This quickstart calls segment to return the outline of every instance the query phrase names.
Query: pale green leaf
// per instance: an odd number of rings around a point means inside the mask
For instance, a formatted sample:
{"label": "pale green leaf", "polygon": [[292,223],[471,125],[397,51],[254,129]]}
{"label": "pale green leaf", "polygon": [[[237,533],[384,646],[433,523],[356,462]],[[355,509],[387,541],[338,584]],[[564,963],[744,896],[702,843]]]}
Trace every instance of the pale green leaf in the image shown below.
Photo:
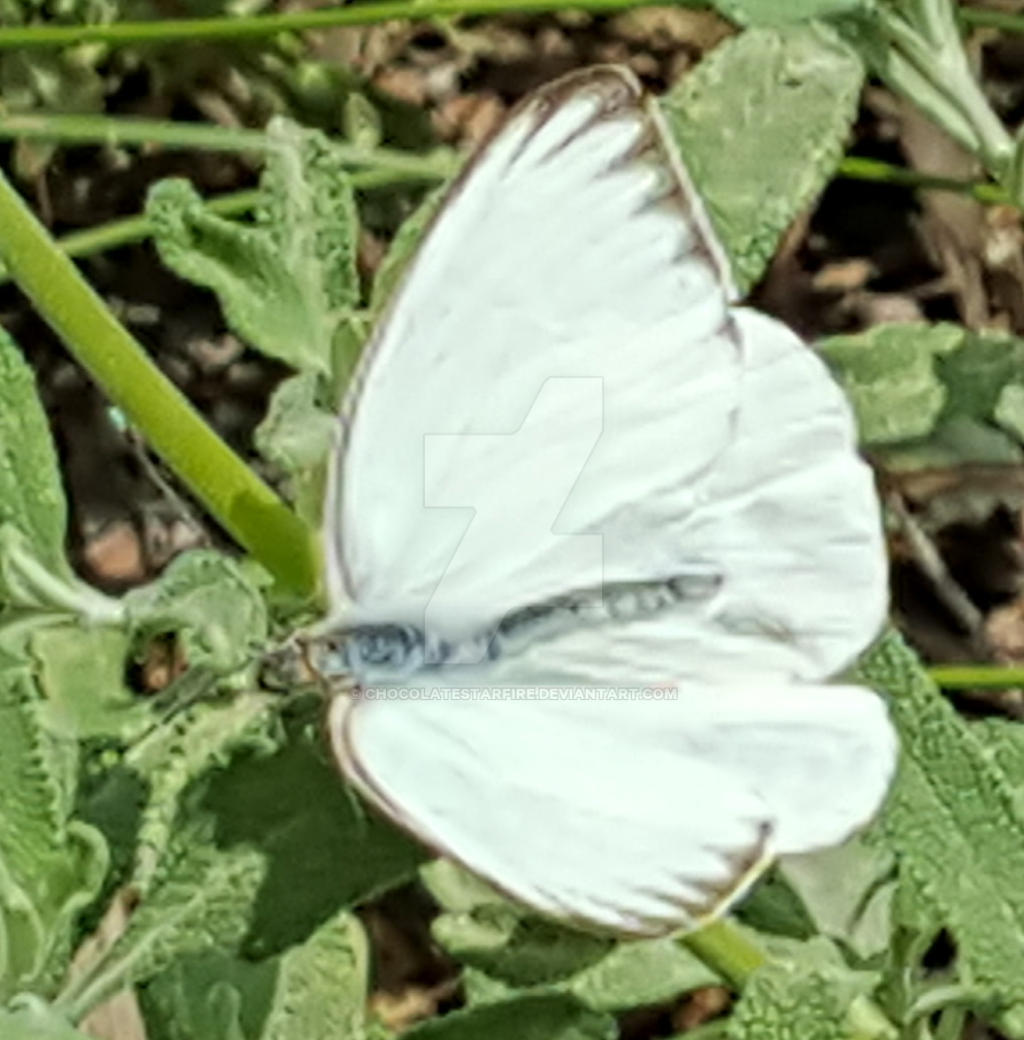
{"label": "pale green leaf", "polygon": [[342,123],[345,136],[355,147],[365,150],[369,150],[379,147],[383,140],[383,131],[381,114],[366,95],[356,90],[351,90],[343,103]]}
{"label": "pale green leaf", "polygon": [[315,931],[305,943],[292,947],[279,956],[255,962],[219,952],[181,959],[147,986],[143,995],[149,1040],[320,1040],[363,1040],[368,966],[368,946],[362,927],[354,916],[342,911]]}
{"label": "pale green leaf", "polygon": [[207,827],[183,827],[177,836],[175,852],[166,857],[160,873],[119,938],[87,972],[75,980],[59,1001],[76,1019],[121,989],[144,982],[166,969],[178,959],[211,950],[236,947],[246,933],[250,922],[252,905],[266,870],[265,858],[254,848],[217,849],[211,842]]}
{"label": "pale green leaf", "polygon": [[584,1008],[570,997],[556,994],[539,994],[479,1005],[430,1020],[403,1033],[403,1040],[614,1040],[617,1034],[615,1020],[607,1015]]}
{"label": "pale green leaf", "polygon": [[1024,889],[1018,881],[1024,876],[1024,828],[1017,776],[1011,777],[986,743],[983,733],[960,719],[898,635],[889,632],[867,656],[859,669],[861,680],[889,694],[890,710],[900,737],[903,752],[900,769],[876,829],[895,857],[901,882],[908,882],[937,912],[956,945],[960,973],[980,989],[988,990],[992,1001],[1007,1007],[1024,1003]]}
{"label": "pale green leaf", "polygon": [[370,313],[375,318],[379,317],[401,280],[403,273],[446,195],[448,187],[440,187],[428,194],[414,211],[402,224],[392,239],[390,246],[376,272],[370,300]]}
{"label": "pale green leaf", "polygon": [[1007,465],[1024,460],[1024,340],[1000,332],[971,332],[958,325],[909,323],[877,326],[861,334],[832,337],[821,344],[821,351],[849,396],[856,414],[862,444],[873,449],[889,471],[953,467],[965,464]]}
{"label": "pale green leaf", "polygon": [[96,830],[69,819],[75,792],[77,749],[72,742],[59,739],[43,725],[43,706],[27,662],[0,653],[0,932],[0,998],[29,987],[45,992],[68,953],[75,913],[95,896],[107,867],[106,847]]}
{"label": "pale green leaf", "polygon": [[193,550],[176,557],[155,583],[129,592],[124,601],[135,637],[142,640],[170,632],[178,632],[186,659],[191,666],[203,665],[215,672],[226,673],[252,662],[258,649],[266,643],[268,623],[265,602],[260,589],[238,562],[216,551]]}
{"label": "pale green leaf", "polygon": [[66,532],[66,505],[56,456],[47,420],[39,399],[33,374],[9,335],[0,327],[0,522],[13,524],[27,539],[32,551],[44,566],[56,575],[65,576],[70,574],[64,551]]}
{"label": "pale green leaf", "polygon": [[516,987],[541,985],[564,979],[597,963],[614,947],[613,940],[589,935],[522,912],[509,905],[492,905],[478,907],[469,912],[441,914],[433,923],[431,932],[439,944],[458,960]]}
{"label": "pale green leaf", "polygon": [[365,935],[357,918],[344,912],[336,916],[322,926],[303,944],[288,951],[282,956],[274,1001],[260,1040],[359,1040],[362,1035],[368,974],[368,949]]}
{"label": "pale green leaf", "polygon": [[304,372],[285,380],[274,391],[265,418],[255,430],[254,439],[257,450],[287,477],[286,493],[301,517],[316,527],[320,522],[326,479],[327,459],[337,421],[333,409],[325,409],[321,404],[319,388],[320,380],[314,372]]}
{"label": "pale green leaf", "polygon": [[827,27],[816,24],[749,30],[722,43],[662,99],[662,111],[730,258],[738,284],[746,290],[762,275],[789,223],[812,204],[835,171],[856,113],[864,72],[859,58]]}
{"label": "pale green leaf", "polygon": [[773,961],[758,970],[749,981],[729,1020],[727,1035],[731,1040],[847,1040],[849,1034],[844,1021],[848,1004],[848,993],[830,974],[786,961]]}
{"label": "pale green leaf", "polygon": [[1001,388],[993,410],[993,416],[996,422],[1010,433],[1017,442],[1024,443],[1024,385],[1012,383]]}
{"label": "pale green leaf", "polygon": [[885,882],[892,877],[893,859],[883,850],[859,837],[855,837],[839,846],[800,856],[785,857],[781,865],[782,873],[800,898],[819,933],[839,941],[864,959],[885,950],[890,940],[893,885]]}
{"label": "pale green leaf", "polygon": [[[225,766],[239,752],[272,752],[278,745],[272,697],[260,692],[238,691],[229,698],[213,700],[201,699],[177,713],[172,722],[157,728],[131,750],[129,763],[149,787],[149,796],[135,824],[136,829],[132,883],[140,893],[147,891],[154,873],[173,838],[183,792],[210,769]],[[124,788],[124,777],[114,774],[109,779],[110,789],[98,792],[90,804],[99,812],[105,802],[116,810],[119,791]],[[97,825],[110,818],[109,812],[98,814]]]}
{"label": "pale green leaf", "polygon": [[516,988],[537,987],[570,994],[591,1009],[612,1011],[668,1001],[694,989],[719,983],[718,977],[674,938],[618,942],[571,929],[538,917],[500,897],[470,873],[442,859],[421,868],[421,875],[430,892],[447,909],[432,924],[433,937],[457,960],[474,970],[475,999],[506,999]]}
{"label": "pale green leaf", "polygon": [[149,705],[133,695],[124,683],[125,665],[130,643],[128,635],[118,627],[84,627],[72,624],[60,624],[38,629],[32,633],[29,644],[36,666],[37,681],[44,696],[42,715],[48,730],[60,736],[79,740],[107,736],[127,743],[153,722]]}
{"label": "pale green leaf", "polygon": [[356,267],[357,216],[350,183],[332,144],[320,134],[276,118],[268,127],[269,149],[262,184],[266,201],[252,225],[244,225],[212,215],[189,183],[178,180],[160,182],[151,190],[147,210],[161,257],[176,273],[216,292],[230,326],[253,347],[296,368],[330,374],[336,335],[344,319],[359,302],[360,291]]}
{"label": "pale green leaf", "polygon": [[28,996],[22,996],[6,1010],[0,1009],[0,1036],[5,1040],[91,1040],[87,1036],[74,1028],[69,1022],[47,1006],[42,1000]]}
{"label": "pale green leaf", "polygon": [[419,871],[421,880],[435,900],[446,910],[454,912],[468,912],[480,907],[489,905],[516,907],[480,878],[450,860],[437,859],[423,865]]}
{"label": "pale green leaf", "polygon": [[861,334],[830,337],[819,345],[821,353],[836,375],[854,408],[861,443],[872,447],[925,437],[934,430],[946,401],[947,390],[935,369],[935,358],[956,350],[963,341],[963,330],[953,325],[888,324],[877,326]]}
{"label": "pale green leaf", "polygon": [[726,17],[740,24],[747,25],[774,26],[795,22],[866,13],[874,6],[874,0],[714,0],[713,6]]}
{"label": "pale green leaf", "polygon": [[723,984],[722,980],[706,965],[673,936],[663,939],[624,941],[616,944],[606,955],[591,966],[581,970],[564,984],[564,988],[583,1004],[596,1010],[620,1011],[633,1007],[666,1003],[696,989]]}

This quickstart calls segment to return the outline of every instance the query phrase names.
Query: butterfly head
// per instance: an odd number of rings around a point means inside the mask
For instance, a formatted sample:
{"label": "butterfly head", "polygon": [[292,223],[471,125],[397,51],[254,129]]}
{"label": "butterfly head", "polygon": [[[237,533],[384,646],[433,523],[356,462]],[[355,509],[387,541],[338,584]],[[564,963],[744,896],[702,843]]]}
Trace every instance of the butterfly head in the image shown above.
{"label": "butterfly head", "polygon": [[424,666],[426,656],[423,632],[416,625],[390,622],[339,627],[310,640],[306,649],[310,667],[322,677],[329,680],[340,675],[349,675],[361,681],[395,680],[409,675]]}

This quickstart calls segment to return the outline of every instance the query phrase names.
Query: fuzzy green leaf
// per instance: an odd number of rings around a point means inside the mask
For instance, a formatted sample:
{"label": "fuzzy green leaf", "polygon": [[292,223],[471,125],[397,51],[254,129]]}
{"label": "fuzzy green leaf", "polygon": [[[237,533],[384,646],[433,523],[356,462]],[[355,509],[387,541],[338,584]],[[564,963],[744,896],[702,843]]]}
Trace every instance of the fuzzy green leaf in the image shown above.
{"label": "fuzzy green leaf", "polygon": [[421,868],[421,876],[430,891],[446,910],[432,923],[433,936],[448,953],[473,970],[474,999],[505,1000],[520,988],[539,987],[548,992],[564,992],[593,1010],[614,1011],[668,1001],[697,988],[721,982],[717,976],[674,938],[620,942],[586,934],[538,917],[499,896],[471,874],[447,861],[436,861]]}
{"label": "fuzzy green leaf", "polygon": [[1024,1005],[1024,890],[1018,881],[1024,874],[1024,822],[1017,775],[1009,775],[1002,760],[987,746],[983,733],[959,718],[897,634],[888,633],[859,667],[861,680],[889,694],[890,710],[904,749],[899,773],[876,829],[896,858],[901,884],[907,883],[933,907],[956,944],[960,973],[981,990],[987,990],[992,1002],[1006,1008]]}
{"label": "fuzzy green leaf", "polygon": [[857,836],[837,847],[783,860],[781,869],[788,883],[800,898],[819,934],[838,940],[863,959],[885,951],[891,936],[893,885],[885,882],[891,879],[893,869],[892,858],[883,850]]}
{"label": "fuzzy green leaf", "polygon": [[946,402],[947,391],[935,370],[935,357],[955,351],[963,340],[963,330],[953,325],[894,324],[877,326],[862,334],[831,337],[820,344],[820,351],[840,381],[855,411],[861,443],[872,447],[923,437],[931,433]]}
{"label": "fuzzy green leaf", "polygon": [[385,306],[397,287],[407,266],[446,195],[447,187],[441,187],[428,194],[420,204],[404,221],[392,239],[389,248],[376,272],[370,302],[371,315],[375,318],[381,315]]}
{"label": "fuzzy green leaf", "polygon": [[[211,769],[227,765],[234,755],[243,751],[271,752],[276,749],[275,717],[270,699],[266,694],[245,691],[217,701],[201,700],[178,712],[169,723],[155,729],[144,741],[132,748],[130,764],[149,787],[149,796],[139,816],[133,821],[136,829],[132,883],[140,893],[148,890],[152,877],[174,836],[182,794]],[[109,809],[117,810],[121,791],[125,790],[124,777],[111,775],[109,789],[98,793],[91,803],[98,811],[106,805],[108,812],[100,814],[100,819],[110,819]],[[113,818],[123,820],[123,812]]]}
{"label": "fuzzy green leaf", "polygon": [[254,439],[257,449],[266,460],[279,469],[286,476],[288,497],[301,517],[314,526],[320,523],[326,480],[326,466],[332,437],[337,421],[334,410],[322,407],[319,390],[320,379],[313,372],[304,372],[285,380],[276,388],[265,416],[255,432]]}
{"label": "fuzzy green leaf", "polygon": [[183,827],[177,836],[175,853],[167,857],[160,873],[121,936],[100,959],[62,994],[59,1003],[72,1019],[77,1019],[119,990],[143,982],[165,970],[178,959],[211,950],[237,946],[249,926],[252,904],[265,873],[265,860],[256,849],[239,847],[227,851],[214,847],[206,827]]}
{"label": "fuzzy green leaf", "polygon": [[47,420],[39,399],[34,376],[9,335],[0,327],[0,522],[13,524],[27,539],[34,555],[54,574],[64,576],[71,574],[64,553],[66,533],[66,505],[56,456]]}
{"label": "fuzzy green leaf", "polygon": [[93,828],[69,819],[75,792],[77,758],[75,744],[56,738],[43,723],[43,706],[27,662],[0,653],[0,999],[27,987],[45,993],[52,985],[68,954],[75,913],[95,896],[107,868],[107,853],[102,839]]}
{"label": "fuzzy green leaf", "polygon": [[213,817],[219,842],[226,847],[242,846],[259,849],[267,864],[266,877],[251,912],[251,921],[245,944],[245,955],[254,958],[268,957],[305,938],[339,909],[348,908],[413,876],[424,855],[422,849],[377,817],[367,815],[344,785],[333,762],[328,762],[318,722],[319,704],[315,716],[290,720],[286,744],[271,755],[240,755],[228,767],[214,774],[189,813]]}
{"label": "fuzzy green leaf", "polygon": [[844,1022],[849,996],[828,974],[788,962],[774,961],[759,969],[750,980],[729,1021],[727,1033],[729,1040],[845,1040],[849,1034]]}
{"label": "fuzzy green leaf", "polygon": [[557,994],[526,995],[501,1002],[482,1004],[430,1020],[403,1033],[403,1040],[523,1040],[613,1040],[617,1035],[615,1020],[608,1015],[586,1009],[569,997]]}
{"label": "fuzzy green leaf", "polygon": [[37,680],[46,700],[42,710],[48,730],[71,739],[107,737],[126,742],[131,741],[153,722],[150,707],[131,693],[124,683],[125,664],[130,644],[129,636],[121,629],[112,627],[82,627],[71,623],[41,628],[32,633],[29,646],[37,667]]}
{"label": "fuzzy green leaf", "polygon": [[142,640],[170,632],[178,632],[187,661],[192,666],[205,666],[216,673],[227,673],[249,663],[266,641],[268,624],[264,599],[249,572],[224,554],[206,550],[195,550],[176,557],[156,582],[128,593],[124,601],[135,637]]}
{"label": "fuzzy green leaf", "polygon": [[764,273],[781,236],[796,216],[808,208],[834,173],[855,115],[864,74],[860,59],[826,26],[814,24],[748,30],[720,45],[662,99],[662,108],[677,144],[728,253],[740,288],[747,289]]}
{"label": "fuzzy green leaf", "polygon": [[143,996],[149,1040],[241,1040],[363,1040],[368,966],[368,945],[358,918],[343,911],[316,930],[305,943],[292,947],[279,956],[256,962],[216,952],[181,960],[147,986]]}
{"label": "fuzzy green leaf", "polygon": [[726,17],[742,25],[763,26],[776,26],[796,22],[862,13],[870,10],[874,0],[714,0],[713,6]]}
{"label": "fuzzy green leaf", "polygon": [[906,323],[877,326],[861,334],[833,337],[821,343],[821,351],[850,398],[857,417],[862,444],[877,451],[889,470],[954,466],[966,463],[1007,464],[1021,461],[1024,453],[1024,340],[998,332],[975,333],[953,324]]}
{"label": "fuzzy green leaf", "polygon": [[5,1040],[90,1040],[86,1035],[76,1030],[63,1018],[37,998],[22,995],[9,1010],[0,1009],[0,1035]]}
{"label": "fuzzy green leaf", "polygon": [[266,203],[249,227],[211,214],[189,183],[175,179],[158,183],[151,191],[146,213],[154,226],[154,240],[165,263],[181,276],[216,291],[230,326],[253,347],[298,369],[331,373],[335,337],[349,312],[359,303],[360,291],[355,263],[357,219],[350,183],[331,143],[319,133],[275,118],[267,128],[271,145],[262,182]]}

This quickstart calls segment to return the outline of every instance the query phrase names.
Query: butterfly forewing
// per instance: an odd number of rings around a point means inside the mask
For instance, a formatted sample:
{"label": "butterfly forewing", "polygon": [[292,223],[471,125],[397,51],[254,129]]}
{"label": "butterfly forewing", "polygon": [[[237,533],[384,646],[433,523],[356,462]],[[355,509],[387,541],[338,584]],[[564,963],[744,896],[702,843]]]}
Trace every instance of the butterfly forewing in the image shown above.
{"label": "butterfly forewing", "polygon": [[371,343],[344,412],[346,428],[326,512],[332,520],[328,548],[335,606],[421,622],[426,605],[454,587],[458,603],[431,618],[447,638],[462,636],[465,618],[495,617],[575,587],[660,576],[668,558],[652,559],[643,532],[689,509],[695,487],[729,440],[738,392],[739,346],[728,305],[724,263],[699,202],[664,142],[659,122],[631,76],[599,68],[542,90],[520,108],[453,186]]}

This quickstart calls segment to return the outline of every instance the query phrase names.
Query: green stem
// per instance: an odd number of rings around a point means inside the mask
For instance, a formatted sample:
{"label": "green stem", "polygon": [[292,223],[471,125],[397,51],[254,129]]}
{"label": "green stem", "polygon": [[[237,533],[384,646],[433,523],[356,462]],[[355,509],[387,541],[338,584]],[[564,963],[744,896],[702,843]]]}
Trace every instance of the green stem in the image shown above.
{"label": "green stem", "polygon": [[[769,955],[745,932],[728,919],[717,919],[697,931],[681,936],[679,940],[737,991],[742,991],[754,973],[769,961]],[[847,1034],[851,1040],[894,1040],[898,1032],[879,1007],[866,997],[858,996],[851,1003],[846,1016]]]}
{"label": "green stem", "polygon": [[[85,257],[147,239],[152,233],[152,224],[146,216],[141,214],[108,222],[98,226],[70,233],[55,240],[56,246],[66,255],[73,258]],[[248,189],[209,198],[205,204],[208,211],[224,216],[236,216],[254,209],[262,199],[261,189]],[[393,170],[364,170],[354,172],[349,178],[355,190],[368,190],[391,184],[408,181],[408,176]],[[9,275],[0,265],[0,286],[9,280]]]}
{"label": "green stem", "polygon": [[996,28],[1011,32],[1024,33],[1024,15],[982,8],[961,6],[957,9],[957,19],[965,25]]}
{"label": "green stem", "polygon": [[[32,25],[0,29],[0,49],[53,48],[85,43],[104,43],[108,45],[147,44],[160,45],[182,41],[240,40],[265,37],[288,31],[312,30],[338,26],[368,25],[398,19],[420,20],[463,15],[501,15],[560,11],[572,9],[599,12],[614,12],[645,6],[650,0],[386,0],[378,3],[371,2],[260,16],[115,23],[72,26]],[[700,6],[696,0],[681,0],[683,6]]]}
{"label": "green stem", "polygon": [[[145,240],[152,234],[152,224],[145,215],[139,214],[68,234],[55,240],[55,244],[67,257],[76,258],[87,256]],[[249,189],[216,197],[206,200],[208,210],[222,216],[236,216],[252,210],[262,198],[262,192],[258,189]],[[0,266],[0,285],[10,280],[9,273]]]}
{"label": "green stem", "polygon": [[998,689],[1024,686],[1024,666],[1011,666],[969,664],[965,665],[941,665],[928,667],[927,671],[936,684],[945,689]]}
{"label": "green stem", "polygon": [[769,957],[748,935],[727,918],[720,918],[709,923],[697,931],[681,935],[681,942],[736,990],[741,991],[755,971],[767,963]]}
{"label": "green stem", "polygon": [[948,191],[966,195],[986,204],[1009,204],[1010,198],[1005,189],[996,184],[983,181],[964,180],[923,173],[865,157],[847,156],[839,164],[836,175],[853,179],[904,186],[915,189]]}
{"label": "green stem", "polygon": [[[245,128],[223,127],[211,124],[91,115],[40,114],[0,116],[0,139],[39,139],[69,144],[103,144],[120,146],[158,144],[170,149],[189,149],[236,152],[241,151],[264,152],[269,146],[269,139],[263,131]],[[423,155],[385,148],[366,149],[335,140],[333,147],[340,162],[350,166],[390,172],[408,179],[435,180],[452,172],[453,162],[447,150]]]}
{"label": "green stem", "polygon": [[55,244],[4,176],[0,173],[0,256],[14,279],[92,377],[221,524],[280,581],[297,592],[309,595],[317,588],[319,567],[313,534],[205,423],[184,397],[158,369]]}

